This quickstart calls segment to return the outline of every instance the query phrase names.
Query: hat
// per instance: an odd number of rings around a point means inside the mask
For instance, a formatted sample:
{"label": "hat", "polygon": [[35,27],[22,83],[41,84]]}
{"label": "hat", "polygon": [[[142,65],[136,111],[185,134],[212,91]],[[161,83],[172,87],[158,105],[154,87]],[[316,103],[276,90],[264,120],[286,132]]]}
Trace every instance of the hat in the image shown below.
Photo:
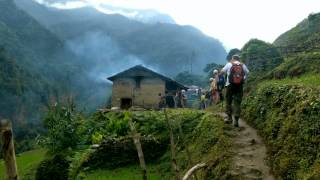
{"label": "hat", "polygon": [[208,79],[210,80],[210,82],[214,80],[213,78]]}
{"label": "hat", "polygon": [[232,56],[232,59],[240,61],[238,60],[240,60],[240,56],[237,54],[236,54]]}
{"label": "hat", "polygon": [[213,72],[213,74],[217,74],[218,72],[219,71],[215,69]]}

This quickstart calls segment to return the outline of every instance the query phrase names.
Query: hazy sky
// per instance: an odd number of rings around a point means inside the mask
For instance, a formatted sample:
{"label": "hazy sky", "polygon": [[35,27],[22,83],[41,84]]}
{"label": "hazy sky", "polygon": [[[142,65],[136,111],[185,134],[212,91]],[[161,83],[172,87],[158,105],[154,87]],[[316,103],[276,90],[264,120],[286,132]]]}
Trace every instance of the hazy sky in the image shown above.
{"label": "hazy sky", "polygon": [[304,19],[311,13],[320,12],[320,0],[82,0],[80,1],[92,3],[96,5],[100,3],[104,3],[112,5],[130,8],[149,9],[155,9],[161,12],[169,14],[178,24],[185,25],[192,25],[196,27],[206,34],[219,39],[227,49],[234,48],[241,48],[250,38],[256,38],[264,40],[268,42],[272,42],[282,33],[288,30]]}

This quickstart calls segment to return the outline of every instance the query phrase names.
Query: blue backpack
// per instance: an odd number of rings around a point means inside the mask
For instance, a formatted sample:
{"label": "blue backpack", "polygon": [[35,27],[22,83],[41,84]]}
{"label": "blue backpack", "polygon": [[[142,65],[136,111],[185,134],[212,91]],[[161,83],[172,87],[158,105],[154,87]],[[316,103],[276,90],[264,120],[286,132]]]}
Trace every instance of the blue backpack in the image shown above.
{"label": "blue backpack", "polygon": [[219,79],[217,84],[218,86],[218,90],[222,90],[224,88],[225,84],[225,79],[224,75],[219,75]]}

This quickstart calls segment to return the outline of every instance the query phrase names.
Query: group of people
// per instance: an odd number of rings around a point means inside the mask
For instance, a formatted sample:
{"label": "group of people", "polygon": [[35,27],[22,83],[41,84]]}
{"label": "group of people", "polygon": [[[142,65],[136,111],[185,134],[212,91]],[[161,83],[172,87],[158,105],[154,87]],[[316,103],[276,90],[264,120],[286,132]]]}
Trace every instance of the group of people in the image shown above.
{"label": "group of people", "polygon": [[[208,92],[203,92],[200,98],[201,109],[205,109],[207,105],[208,107],[207,99],[209,99],[209,104],[217,104],[224,100],[223,89],[225,89],[226,109],[227,118],[225,122],[230,124],[233,122],[234,127],[239,127],[239,121],[241,110],[241,105],[243,93],[243,85],[246,78],[249,72],[249,71],[245,64],[241,63],[239,55],[233,55],[227,64],[220,70],[213,70],[213,76],[210,80],[210,88]],[[232,108],[232,104],[235,106]]]}
{"label": "group of people", "polygon": [[[243,85],[249,71],[245,64],[241,63],[239,55],[233,55],[227,64],[220,70],[214,70],[213,75],[210,79],[210,87],[208,91],[199,89],[198,94],[200,101],[200,109],[204,109],[210,105],[215,105],[225,100],[226,104],[226,111],[227,117],[225,121],[227,123],[233,123],[234,127],[239,127],[239,121],[241,110],[241,105],[243,93]],[[187,97],[184,90],[180,90],[174,95],[167,92],[163,97],[160,93],[159,96],[159,108],[169,107],[170,108],[182,108],[186,107]],[[225,92],[225,99],[224,97],[223,92]],[[231,107],[233,103],[234,107]]]}
{"label": "group of people", "polygon": [[201,89],[199,90],[200,94],[199,93],[200,101],[200,109],[204,109],[211,105],[215,105],[222,101],[223,101],[223,91],[225,84],[225,79],[224,75],[219,73],[219,70],[214,70],[213,73],[213,77],[210,78],[210,87],[208,91],[202,90]]}
{"label": "group of people", "polygon": [[187,104],[187,100],[186,91],[184,90],[178,90],[173,96],[173,94],[168,92],[167,90],[165,93],[165,95],[161,95],[163,94],[159,93],[159,106],[160,110],[162,108],[168,107],[166,108],[185,108]]}

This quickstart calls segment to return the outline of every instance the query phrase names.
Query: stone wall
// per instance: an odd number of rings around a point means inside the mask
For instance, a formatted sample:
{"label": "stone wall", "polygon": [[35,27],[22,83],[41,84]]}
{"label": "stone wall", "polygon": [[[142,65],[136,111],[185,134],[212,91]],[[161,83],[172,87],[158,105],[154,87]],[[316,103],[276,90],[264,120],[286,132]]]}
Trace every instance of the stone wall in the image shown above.
{"label": "stone wall", "polygon": [[113,82],[112,95],[112,106],[115,107],[120,107],[122,98],[131,98],[133,103],[133,106],[138,106],[146,108],[157,108],[159,103],[159,98],[158,94],[160,93],[163,95],[165,92],[165,81],[164,81],[159,78],[155,78],[149,77],[147,78],[142,78],[140,82],[140,87],[138,87],[137,88],[135,79],[131,78],[121,78],[117,79]]}

